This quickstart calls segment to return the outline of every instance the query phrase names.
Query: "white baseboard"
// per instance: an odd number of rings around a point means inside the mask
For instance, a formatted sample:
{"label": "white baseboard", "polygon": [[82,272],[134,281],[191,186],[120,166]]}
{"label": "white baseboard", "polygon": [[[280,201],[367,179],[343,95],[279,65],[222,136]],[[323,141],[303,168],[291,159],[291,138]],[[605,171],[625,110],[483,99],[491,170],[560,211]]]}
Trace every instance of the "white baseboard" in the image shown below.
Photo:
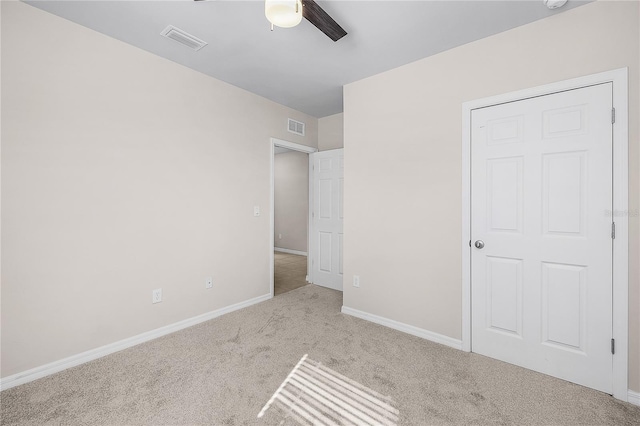
{"label": "white baseboard", "polygon": [[307,256],[307,252],[282,248],[274,247],[274,251],[279,252],[298,255]]}
{"label": "white baseboard", "polygon": [[640,406],[640,392],[636,392],[631,390],[628,390],[628,402],[634,405],[639,406]]}
{"label": "white baseboard", "polygon": [[433,332],[386,318],[351,308],[342,305],[341,313],[349,315],[375,323],[381,325],[431,341],[460,350],[462,350],[462,341],[458,339],[453,338]]}
{"label": "white baseboard", "polygon": [[0,379],[0,390],[4,390],[42,378],[53,374],[88,362],[122,350],[212,319],[220,316],[267,300],[272,298],[271,293],[203,314],[143,333],[135,336],[78,354],[44,365]]}

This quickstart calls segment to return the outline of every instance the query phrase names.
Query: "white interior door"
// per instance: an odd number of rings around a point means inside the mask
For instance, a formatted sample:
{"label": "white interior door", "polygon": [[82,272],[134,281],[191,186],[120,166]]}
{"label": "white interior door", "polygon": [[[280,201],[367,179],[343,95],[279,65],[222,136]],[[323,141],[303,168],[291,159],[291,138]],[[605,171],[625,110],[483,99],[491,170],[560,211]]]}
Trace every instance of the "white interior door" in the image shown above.
{"label": "white interior door", "polygon": [[312,161],[313,185],[312,230],[310,245],[311,268],[312,270],[311,281],[315,284],[342,291],[343,273],[343,149],[337,149],[311,154]]}
{"label": "white interior door", "polygon": [[612,393],[612,219],[608,213],[612,210],[612,85],[608,83],[490,107],[472,110],[471,208],[472,351],[609,393]]}

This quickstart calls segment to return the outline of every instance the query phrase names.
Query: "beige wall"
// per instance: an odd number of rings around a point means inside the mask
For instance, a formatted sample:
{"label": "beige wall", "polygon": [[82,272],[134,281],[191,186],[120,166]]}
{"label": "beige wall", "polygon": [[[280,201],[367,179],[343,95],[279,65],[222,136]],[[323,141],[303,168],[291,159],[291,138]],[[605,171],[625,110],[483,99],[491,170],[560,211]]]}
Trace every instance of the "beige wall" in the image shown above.
{"label": "beige wall", "polygon": [[274,166],[274,237],[275,247],[299,251],[307,252],[309,192],[309,158],[307,153],[291,151],[275,155]]}
{"label": "beige wall", "polygon": [[318,119],[318,150],[321,151],[344,148],[344,113],[340,113]]}
{"label": "beige wall", "polygon": [[[596,2],[416,62],[349,85],[345,87],[345,237],[344,256],[345,266],[344,305],[458,339],[461,335],[461,109],[463,102],[613,69],[629,67],[630,101],[630,210],[638,211],[640,197],[638,124],[639,110],[639,2]],[[640,344],[639,225],[637,215],[630,219],[630,329],[629,388],[640,391]],[[353,274],[360,275],[360,288],[351,287],[350,281]]]}
{"label": "beige wall", "polygon": [[[317,120],[20,2],[2,2],[2,378],[13,374],[172,323],[269,293],[269,260],[270,136],[310,146],[317,145]],[[307,123],[306,138],[286,132],[287,116]],[[151,305],[151,290],[162,287],[164,299],[161,304]],[[204,290],[206,276],[214,277],[214,289]],[[263,215],[254,218],[253,205],[261,206]]]}

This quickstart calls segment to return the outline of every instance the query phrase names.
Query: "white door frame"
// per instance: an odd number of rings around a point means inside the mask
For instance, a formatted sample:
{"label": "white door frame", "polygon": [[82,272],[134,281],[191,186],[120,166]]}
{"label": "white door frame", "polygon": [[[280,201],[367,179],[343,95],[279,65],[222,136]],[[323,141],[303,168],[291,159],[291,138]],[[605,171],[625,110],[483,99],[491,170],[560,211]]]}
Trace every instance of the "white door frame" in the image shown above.
{"label": "white door frame", "polygon": [[628,401],[628,225],[628,68],[614,70],[477,100],[465,102],[462,107],[462,242],[462,349],[468,352],[472,351],[471,342],[471,253],[470,242],[472,238],[471,233],[471,116],[472,110],[604,83],[613,82],[613,106],[615,110],[615,123],[613,127],[613,210],[612,219],[615,223],[616,233],[613,243],[613,337],[615,341],[615,354],[613,358],[613,396],[619,400]]}
{"label": "white door frame", "polygon": [[[274,179],[275,165],[275,147],[277,146],[304,153],[309,154],[319,151],[318,149],[304,145],[274,138],[270,138],[271,146],[270,173],[270,251],[269,255],[270,265],[270,296],[274,297],[274,253],[275,243],[274,239],[275,225],[275,220],[274,189],[275,183]],[[308,258],[307,274],[309,274],[311,254],[309,250],[309,246],[311,227],[312,199],[312,175],[310,166],[309,171],[309,193],[308,224],[307,247]]]}

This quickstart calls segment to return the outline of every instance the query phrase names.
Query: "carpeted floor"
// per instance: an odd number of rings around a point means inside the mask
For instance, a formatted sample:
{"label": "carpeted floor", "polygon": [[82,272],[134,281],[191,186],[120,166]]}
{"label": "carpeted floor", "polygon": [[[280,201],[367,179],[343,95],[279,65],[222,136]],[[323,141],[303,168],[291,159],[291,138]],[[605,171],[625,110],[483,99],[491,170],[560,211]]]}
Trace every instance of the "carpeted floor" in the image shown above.
{"label": "carpeted floor", "polygon": [[256,416],[304,354],[334,371],[394,400],[399,413],[399,425],[456,424],[577,425],[640,425],[640,408],[616,400],[608,395],[481,356],[456,350],[341,314],[342,293],[308,285],[268,301],[57,374],[1,393],[2,424],[29,425],[194,425],[295,424],[295,420],[276,410],[268,410],[260,420]]}

